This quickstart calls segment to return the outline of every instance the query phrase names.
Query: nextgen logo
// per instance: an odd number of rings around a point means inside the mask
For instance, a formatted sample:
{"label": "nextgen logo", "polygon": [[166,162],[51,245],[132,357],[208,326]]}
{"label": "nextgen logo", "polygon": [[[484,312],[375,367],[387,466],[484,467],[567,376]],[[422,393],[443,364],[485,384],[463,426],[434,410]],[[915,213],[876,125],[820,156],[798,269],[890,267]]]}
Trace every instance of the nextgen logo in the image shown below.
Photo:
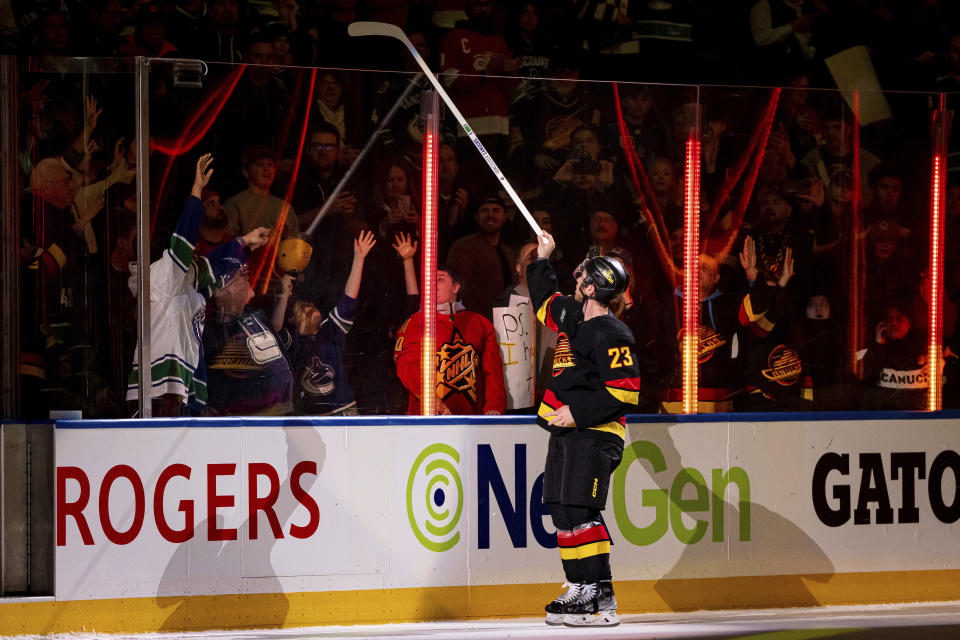
{"label": "nextgen logo", "polygon": [[[709,484],[703,472],[689,466],[670,472],[662,451],[651,441],[638,441],[626,446],[623,460],[614,475],[612,485],[613,512],[621,534],[626,541],[637,546],[653,545],[671,529],[677,540],[685,544],[697,544],[709,530],[711,542],[723,542],[726,536],[724,517],[725,499],[736,497],[739,521],[733,525],[740,541],[751,540],[750,479],[742,467],[710,469]],[[527,482],[527,448],[525,444],[513,444],[512,492],[508,490],[510,462],[502,460],[503,470],[490,444],[478,444],[476,463],[477,501],[477,549],[489,549],[491,545],[491,519],[495,509],[514,548],[526,548],[529,533],[542,548],[555,548],[557,543],[550,519],[550,506],[542,503],[543,473],[539,474],[529,486]],[[458,544],[460,532],[454,532],[462,510],[463,494],[459,476],[452,462],[459,463],[459,454],[450,445],[434,444],[420,452],[411,470],[406,491],[407,510],[413,532],[424,547],[434,551],[445,551]],[[627,470],[638,460],[648,460],[657,486],[652,488],[627,487]],[[627,510],[627,494],[640,492],[642,506],[651,509],[644,515],[654,517],[649,526],[637,527]],[[446,507],[447,492],[456,486],[456,511]],[[424,507],[414,497],[426,494]],[[700,512],[709,514],[709,518],[698,518]],[[636,518],[650,519],[634,512]]]}

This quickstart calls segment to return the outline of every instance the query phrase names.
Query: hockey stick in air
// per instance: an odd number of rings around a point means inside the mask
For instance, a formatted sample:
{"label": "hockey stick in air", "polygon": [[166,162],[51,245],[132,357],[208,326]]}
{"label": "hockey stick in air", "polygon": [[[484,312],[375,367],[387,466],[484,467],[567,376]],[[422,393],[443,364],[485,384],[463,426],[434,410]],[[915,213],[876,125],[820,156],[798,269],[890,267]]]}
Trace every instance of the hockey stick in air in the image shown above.
{"label": "hockey stick in air", "polygon": [[536,235],[541,236],[543,232],[508,181],[451,99],[404,32],[399,27],[388,23],[362,21],[349,24],[348,33],[352,36],[384,36],[393,38],[400,41],[407,49],[430,82],[487,163],[490,168]]}

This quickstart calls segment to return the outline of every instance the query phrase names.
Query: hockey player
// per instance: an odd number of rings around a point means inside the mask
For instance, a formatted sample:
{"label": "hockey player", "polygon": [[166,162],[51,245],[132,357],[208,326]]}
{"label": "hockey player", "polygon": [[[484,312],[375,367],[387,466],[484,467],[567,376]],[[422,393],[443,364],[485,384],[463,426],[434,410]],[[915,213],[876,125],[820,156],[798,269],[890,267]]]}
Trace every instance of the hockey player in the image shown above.
{"label": "hockey player", "polygon": [[576,626],[613,626],[619,624],[609,562],[610,537],[600,514],[605,505],[610,476],[621,460],[625,439],[625,412],[638,401],[640,379],[634,353],[634,340],[630,330],[609,311],[609,304],[626,290],[630,276],[622,264],[614,258],[600,256],[585,260],[575,271],[576,289],[573,297],[561,295],[548,259],[555,246],[554,238],[547,232],[538,237],[538,260],[527,268],[527,281],[538,320],[559,334],[551,378],[538,412],[538,424],[551,433],[544,473],[543,501],[550,505],[568,590],[546,606],[546,624]]}

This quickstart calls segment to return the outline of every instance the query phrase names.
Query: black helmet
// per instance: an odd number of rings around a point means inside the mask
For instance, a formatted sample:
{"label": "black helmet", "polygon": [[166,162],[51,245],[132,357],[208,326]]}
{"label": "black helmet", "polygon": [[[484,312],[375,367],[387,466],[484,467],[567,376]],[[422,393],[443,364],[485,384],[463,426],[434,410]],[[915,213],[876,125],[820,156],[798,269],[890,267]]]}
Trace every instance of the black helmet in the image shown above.
{"label": "black helmet", "polygon": [[604,256],[597,256],[586,260],[582,267],[585,273],[582,286],[593,284],[595,288],[594,294],[589,297],[606,306],[617,297],[626,291],[629,283],[629,275],[622,263],[615,258]]}

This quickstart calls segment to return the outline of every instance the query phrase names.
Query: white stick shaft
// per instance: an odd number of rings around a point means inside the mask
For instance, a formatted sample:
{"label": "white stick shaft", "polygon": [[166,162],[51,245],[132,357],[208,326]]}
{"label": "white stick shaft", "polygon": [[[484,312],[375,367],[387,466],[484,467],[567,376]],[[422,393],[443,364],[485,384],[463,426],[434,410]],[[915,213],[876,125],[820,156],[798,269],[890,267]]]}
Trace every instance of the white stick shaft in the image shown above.
{"label": "white stick shaft", "polygon": [[487,151],[434,74],[432,72],[415,47],[401,30],[393,25],[369,22],[356,22],[349,25],[348,30],[352,36],[373,35],[381,35],[396,38],[404,44],[437,92],[487,163],[518,209],[537,236],[543,235],[543,231],[531,215],[494,160]]}

